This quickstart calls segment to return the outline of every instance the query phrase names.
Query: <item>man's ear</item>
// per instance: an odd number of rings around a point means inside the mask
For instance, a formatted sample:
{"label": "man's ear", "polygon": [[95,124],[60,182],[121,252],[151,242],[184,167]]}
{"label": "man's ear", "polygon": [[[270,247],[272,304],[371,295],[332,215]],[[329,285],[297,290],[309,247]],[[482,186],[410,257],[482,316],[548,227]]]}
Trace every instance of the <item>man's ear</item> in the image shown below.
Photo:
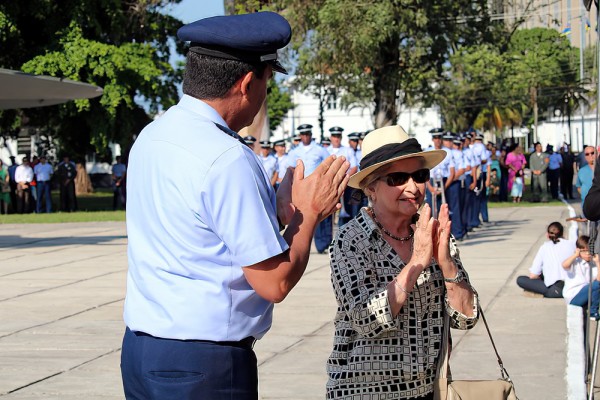
{"label": "man's ear", "polygon": [[240,90],[242,94],[242,95],[246,96],[247,95],[249,90],[250,90],[250,86],[255,76],[253,71],[251,71],[247,73],[240,79]]}

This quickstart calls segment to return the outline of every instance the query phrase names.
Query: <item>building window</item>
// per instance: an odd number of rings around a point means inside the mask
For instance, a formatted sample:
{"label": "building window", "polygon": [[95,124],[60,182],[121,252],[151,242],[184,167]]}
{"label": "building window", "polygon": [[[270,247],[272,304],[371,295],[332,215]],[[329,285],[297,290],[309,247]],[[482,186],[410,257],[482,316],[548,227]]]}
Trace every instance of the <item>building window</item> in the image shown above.
{"label": "building window", "polygon": [[332,92],[327,95],[326,105],[327,103],[327,110],[336,110],[337,108],[337,96],[336,92]]}

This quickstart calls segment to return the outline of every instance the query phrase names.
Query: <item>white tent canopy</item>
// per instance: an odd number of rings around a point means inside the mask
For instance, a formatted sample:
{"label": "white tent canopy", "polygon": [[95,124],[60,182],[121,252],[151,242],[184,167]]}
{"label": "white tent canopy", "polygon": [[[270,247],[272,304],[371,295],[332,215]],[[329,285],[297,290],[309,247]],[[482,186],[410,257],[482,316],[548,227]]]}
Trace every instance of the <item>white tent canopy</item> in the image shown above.
{"label": "white tent canopy", "polygon": [[72,100],[93,98],[102,95],[103,89],[99,87],[85,83],[64,79],[49,76],[28,74],[23,72],[5,69],[0,69],[0,110],[8,109],[29,108],[46,106],[60,104]]}

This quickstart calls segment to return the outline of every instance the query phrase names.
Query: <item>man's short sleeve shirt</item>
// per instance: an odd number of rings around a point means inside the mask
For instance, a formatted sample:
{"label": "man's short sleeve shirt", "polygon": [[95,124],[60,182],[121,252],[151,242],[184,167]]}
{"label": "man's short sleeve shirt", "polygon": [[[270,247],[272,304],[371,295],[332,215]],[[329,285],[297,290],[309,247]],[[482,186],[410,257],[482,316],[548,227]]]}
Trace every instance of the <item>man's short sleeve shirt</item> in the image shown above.
{"label": "man's short sleeve shirt", "polygon": [[242,268],[255,264],[284,252],[288,247],[279,232],[276,216],[275,195],[268,177],[257,156],[237,139],[225,133],[215,125],[227,126],[216,111],[200,100],[185,95],[179,103],[144,129],[137,139],[130,153],[127,186],[128,272],[124,319],[130,329],[165,338],[234,341],[250,336],[261,338],[271,325],[272,305],[257,294],[245,279]]}
{"label": "man's short sleeve shirt", "polygon": [[312,142],[307,146],[301,143],[288,153],[287,165],[290,166],[295,167],[298,159],[303,161],[305,169],[305,177],[310,175],[329,155],[328,150],[313,142]]}

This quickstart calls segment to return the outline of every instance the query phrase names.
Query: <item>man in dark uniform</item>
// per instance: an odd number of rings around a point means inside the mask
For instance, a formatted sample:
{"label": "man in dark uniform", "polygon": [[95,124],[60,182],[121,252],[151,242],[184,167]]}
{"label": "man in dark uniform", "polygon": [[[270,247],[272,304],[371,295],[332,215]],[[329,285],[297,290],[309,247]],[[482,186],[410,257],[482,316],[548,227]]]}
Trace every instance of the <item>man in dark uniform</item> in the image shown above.
{"label": "man in dark uniform", "polygon": [[71,212],[77,210],[77,203],[75,189],[75,178],[77,174],[75,163],[71,161],[69,155],[64,155],[62,160],[57,167],[56,175],[59,181],[60,197],[60,207],[61,211]]}

